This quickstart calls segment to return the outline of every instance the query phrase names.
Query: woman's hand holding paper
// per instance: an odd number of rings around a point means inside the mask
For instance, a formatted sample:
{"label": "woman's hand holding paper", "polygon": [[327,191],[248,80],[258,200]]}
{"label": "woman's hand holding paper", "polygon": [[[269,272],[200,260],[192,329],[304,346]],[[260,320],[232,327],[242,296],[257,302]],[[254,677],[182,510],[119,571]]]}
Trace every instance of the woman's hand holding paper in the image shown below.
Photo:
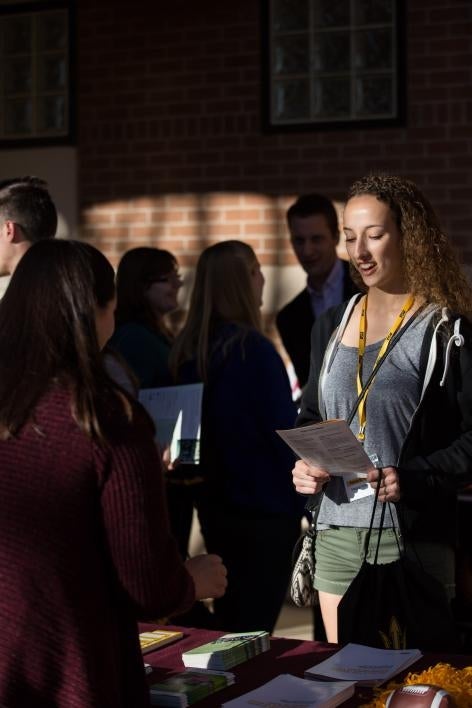
{"label": "woman's hand holding paper", "polygon": [[298,493],[305,494],[316,494],[321,491],[325,483],[329,481],[330,475],[322,468],[315,466],[310,466],[302,460],[298,460],[295,465],[292,471],[293,483]]}

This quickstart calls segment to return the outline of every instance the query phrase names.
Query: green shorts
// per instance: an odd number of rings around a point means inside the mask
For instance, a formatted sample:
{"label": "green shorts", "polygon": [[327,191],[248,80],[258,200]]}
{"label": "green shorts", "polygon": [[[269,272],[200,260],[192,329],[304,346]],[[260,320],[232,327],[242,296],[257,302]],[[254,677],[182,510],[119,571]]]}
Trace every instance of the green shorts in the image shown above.
{"label": "green shorts", "polygon": [[[343,595],[360,569],[364,557],[365,541],[368,528],[338,527],[333,526],[328,529],[319,530],[316,537],[315,556],[315,570],[314,585],[317,590],[336,595]],[[445,544],[417,542],[413,549],[407,545],[406,554],[414,560],[419,560],[425,571],[437,578],[445,587],[449,600],[455,596],[455,566],[453,549]],[[379,553],[379,563],[388,563],[397,560],[400,555],[395,531],[391,528],[387,528],[382,531]],[[373,529],[367,560],[373,562],[378,538],[378,530]],[[401,538],[398,534],[401,549],[403,545]]]}
{"label": "green shorts", "polygon": [[[317,531],[315,551],[315,568],[314,585],[317,590],[337,595],[343,595],[360,569],[364,556],[365,542],[368,529],[364,528],[342,527],[329,527],[331,528]],[[400,553],[394,530],[386,527],[382,532],[378,559],[380,563],[387,563],[395,561],[399,558]],[[367,558],[369,562],[373,561],[378,538],[378,530],[373,528]]]}

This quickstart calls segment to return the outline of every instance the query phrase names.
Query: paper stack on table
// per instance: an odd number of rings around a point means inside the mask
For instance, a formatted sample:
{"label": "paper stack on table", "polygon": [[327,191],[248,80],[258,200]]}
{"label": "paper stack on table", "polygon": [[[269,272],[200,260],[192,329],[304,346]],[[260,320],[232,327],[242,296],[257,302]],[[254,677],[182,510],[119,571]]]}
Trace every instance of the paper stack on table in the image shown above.
{"label": "paper stack on table", "polygon": [[223,670],[237,665],[269,649],[270,645],[269,633],[264,631],[243,633],[232,633],[224,635],[215,640],[190,650],[182,654],[183,663],[187,667],[206,668]]}
{"label": "paper stack on table", "polygon": [[329,658],[306,670],[304,675],[308,679],[318,679],[349,680],[364,685],[378,686],[410,666],[423,655],[419,650],[396,650],[372,648],[367,646],[349,643]]}
{"label": "paper stack on table", "polygon": [[292,706],[308,708],[333,708],[341,704],[354,694],[355,682],[351,681],[316,681],[303,679],[289,674],[282,674],[259,687],[233,700],[222,704],[226,708],[249,708],[253,706],[270,706],[270,708],[288,708]]}

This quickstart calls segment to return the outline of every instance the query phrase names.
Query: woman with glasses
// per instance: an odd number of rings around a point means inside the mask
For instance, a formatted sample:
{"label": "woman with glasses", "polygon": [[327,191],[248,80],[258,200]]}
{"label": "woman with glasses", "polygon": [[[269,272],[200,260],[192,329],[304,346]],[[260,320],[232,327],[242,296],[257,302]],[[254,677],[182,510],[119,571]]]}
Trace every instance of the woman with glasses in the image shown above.
{"label": "woman with glasses", "polygon": [[[136,396],[140,388],[152,388],[174,385],[169,369],[169,357],[173,336],[166,317],[178,307],[177,295],[182,285],[176,258],[168,251],[150,247],[141,247],[127,251],[121,258],[117,271],[117,295],[116,328],[107,348],[107,368],[111,376]],[[193,493],[188,482],[194,482],[196,470],[193,466],[177,466],[174,462],[175,469],[168,469],[166,474],[167,500],[172,530],[178,542],[181,555],[187,557],[193,512]],[[162,451],[165,458],[168,451]]]}
{"label": "woman with glasses", "polygon": [[[169,313],[177,309],[178,305],[177,296],[182,283],[175,257],[169,251],[148,247],[142,247],[129,250],[123,256],[117,269],[117,293],[116,330],[109,343],[111,349],[119,354],[127,364],[136,378],[138,388],[152,388],[172,384],[168,366],[168,359],[173,336],[166,320]],[[110,373],[114,373],[111,362]]]}

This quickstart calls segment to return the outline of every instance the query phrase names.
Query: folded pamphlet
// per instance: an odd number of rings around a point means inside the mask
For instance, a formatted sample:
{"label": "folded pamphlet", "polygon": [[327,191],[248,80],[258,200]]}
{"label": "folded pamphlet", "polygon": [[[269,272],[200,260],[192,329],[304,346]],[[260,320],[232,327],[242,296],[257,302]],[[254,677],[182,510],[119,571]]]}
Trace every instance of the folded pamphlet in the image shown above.
{"label": "folded pamphlet", "polygon": [[139,390],[139,400],[146,409],[154,422],[156,430],[156,439],[163,448],[170,447],[170,461],[178,460],[180,465],[187,464],[199,464],[200,458],[201,410],[203,390],[203,383],[197,383],[175,386],[144,389]]}
{"label": "folded pamphlet", "polygon": [[356,474],[366,476],[367,471],[372,468],[372,463],[361,444],[357,439],[345,420],[337,419],[333,419],[322,422],[287,430],[280,430],[276,431],[298,456],[308,464],[325,469],[330,475],[341,476]]}

